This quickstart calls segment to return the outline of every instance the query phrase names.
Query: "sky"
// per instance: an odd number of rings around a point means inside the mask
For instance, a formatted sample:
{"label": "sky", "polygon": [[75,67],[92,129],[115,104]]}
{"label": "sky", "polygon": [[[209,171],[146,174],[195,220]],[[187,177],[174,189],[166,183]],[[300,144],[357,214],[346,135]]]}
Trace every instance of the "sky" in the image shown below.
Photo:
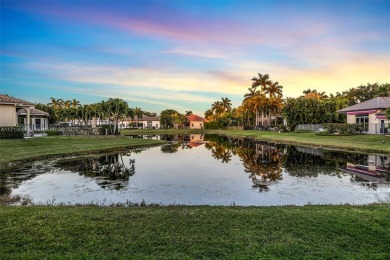
{"label": "sky", "polygon": [[244,1],[180,0],[130,1],[117,1],[92,0],[86,1],[0,0],[0,93],[37,103],[50,103],[50,98],[77,99],[83,104],[95,103],[110,98],[121,98],[128,101],[130,107],[139,107],[146,111],[159,113],[163,109],[174,109],[182,113],[190,110],[202,116],[212,103],[224,97],[230,98],[234,107],[239,106],[252,83],[251,79],[259,73],[269,74],[271,79],[283,86],[284,97],[299,97],[308,87],[328,94],[339,92],[368,83],[385,83],[390,81],[390,1],[315,1]]}

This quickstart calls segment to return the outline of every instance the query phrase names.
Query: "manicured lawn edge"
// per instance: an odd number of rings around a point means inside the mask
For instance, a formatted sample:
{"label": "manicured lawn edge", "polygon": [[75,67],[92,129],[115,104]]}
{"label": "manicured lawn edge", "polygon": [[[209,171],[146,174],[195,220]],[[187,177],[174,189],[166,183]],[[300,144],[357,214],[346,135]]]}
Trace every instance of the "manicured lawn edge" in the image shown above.
{"label": "manicured lawn edge", "polygon": [[26,139],[19,139],[15,140],[7,139],[0,139],[0,146],[0,169],[11,167],[19,164],[41,159],[53,157],[75,155],[79,155],[91,153],[98,153],[120,151],[132,148],[152,146],[164,144],[166,141],[138,139],[134,139],[122,136],[54,136],[52,137],[41,137]]}
{"label": "manicured lawn edge", "polygon": [[171,129],[147,130],[125,130],[121,133],[125,135],[150,134],[189,134],[194,133],[213,134],[219,134],[234,138],[248,138],[256,140],[277,143],[324,148],[334,149],[346,151],[352,151],[368,153],[390,153],[390,136],[376,135],[362,135],[340,136],[319,136],[314,133],[296,133],[292,132],[286,133],[281,133],[268,131],[248,130],[214,130],[210,129],[196,130],[192,130],[182,129],[184,130]]}
{"label": "manicured lawn edge", "polygon": [[18,207],[14,206],[0,206],[0,259],[31,258],[110,258],[123,258],[192,259],[209,258],[230,259],[243,258],[268,259],[272,258],[295,259],[307,258],[314,259],[390,259],[390,204],[375,204],[363,206],[342,205],[338,206],[322,206],[242,207],[178,206],[156,207],[132,207],[126,208],[82,206],[51,207],[47,206]]}

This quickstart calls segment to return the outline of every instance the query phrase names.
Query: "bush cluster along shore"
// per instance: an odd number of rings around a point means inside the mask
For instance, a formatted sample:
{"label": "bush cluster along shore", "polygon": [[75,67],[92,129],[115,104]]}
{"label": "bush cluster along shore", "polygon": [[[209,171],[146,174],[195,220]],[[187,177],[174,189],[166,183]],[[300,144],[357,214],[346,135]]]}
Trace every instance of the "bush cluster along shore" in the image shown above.
{"label": "bush cluster along shore", "polygon": [[[390,203],[361,206],[354,205],[322,206],[244,207],[174,206],[154,207],[148,206],[116,207],[78,206],[37,206],[23,207],[0,205],[0,259],[74,258],[78,259],[123,258],[193,259],[206,258],[234,259],[239,258],[254,258],[259,259],[280,258],[284,259],[299,258],[320,259],[324,258],[361,259],[390,259]],[[18,140],[0,140],[0,164],[4,167],[17,165],[22,161],[54,156],[118,150],[141,146],[161,144],[165,141],[139,139],[122,136],[56,136]],[[252,131],[229,131],[203,130],[202,133],[215,133],[241,138],[245,137],[272,142],[309,145],[367,152],[390,153],[390,137],[365,135],[336,137],[328,136],[320,137],[312,133],[283,133]],[[121,134],[175,134],[196,133],[200,130],[128,130]]]}

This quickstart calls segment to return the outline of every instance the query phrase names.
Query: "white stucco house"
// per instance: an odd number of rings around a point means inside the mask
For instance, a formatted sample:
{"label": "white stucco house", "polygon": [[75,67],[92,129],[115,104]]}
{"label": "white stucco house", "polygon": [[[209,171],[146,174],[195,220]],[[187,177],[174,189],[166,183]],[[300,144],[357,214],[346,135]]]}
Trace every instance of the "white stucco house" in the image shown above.
{"label": "white stucco house", "polygon": [[142,117],[138,118],[136,115],[133,121],[131,118],[126,118],[126,120],[119,121],[119,128],[122,129],[130,127],[136,127],[142,129],[156,129],[160,128],[160,121],[159,117],[151,117],[146,115],[142,115]]}
{"label": "white stucco house", "polygon": [[343,113],[347,115],[347,124],[363,124],[365,127],[367,133],[372,134],[377,134],[390,133],[389,125],[390,121],[386,116],[385,110],[390,107],[390,97],[378,97],[353,105],[343,109],[339,110],[338,113]]}

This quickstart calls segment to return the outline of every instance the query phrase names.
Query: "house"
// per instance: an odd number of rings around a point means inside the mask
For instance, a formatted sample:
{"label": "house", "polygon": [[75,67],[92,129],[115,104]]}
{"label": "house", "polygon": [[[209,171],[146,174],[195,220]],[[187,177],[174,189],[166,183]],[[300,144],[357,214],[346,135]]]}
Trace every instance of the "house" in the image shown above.
{"label": "house", "polygon": [[39,110],[35,108],[33,103],[12,97],[8,96],[9,95],[0,94],[0,126],[16,126],[21,125],[25,126],[27,130],[43,129],[41,130],[47,129],[48,123],[48,118],[49,114],[43,111]]}
{"label": "house", "polygon": [[153,129],[158,129],[160,126],[160,121],[159,117],[151,117],[143,114],[141,118],[135,117],[135,121],[138,122],[138,128]]}
{"label": "house", "polygon": [[204,125],[205,119],[196,115],[189,115],[191,116],[187,116],[188,123],[187,121],[186,126],[186,127],[190,129],[204,129]]}
{"label": "house", "polygon": [[22,124],[22,125],[30,125],[30,130],[48,130],[48,119],[49,113],[46,112],[35,108],[33,107],[34,108],[30,108],[30,123],[28,124],[27,121],[26,114],[26,110],[22,109],[17,111],[18,117],[19,125]]}
{"label": "house", "polygon": [[131,127],[136,127],[142,129],[158,129],[160,126],[160,121],[159,117],[151,117],[143,114],[141,118],[139,118],[136,115],[133,121],[131,118],[126,118],[126,120],[120,121],[119,122],[119,128],[121,129]]}
{"label": "house", "polygon": [[367,133],[372,134],[381,134],[390,132],[389,126],[390,120],[386,117],[385,110],[390,107],[390,97],[378,97],[353,105],[343,109],[339,110],[338,113],[343,113],[347,115],[347,124],[363,124]]}

